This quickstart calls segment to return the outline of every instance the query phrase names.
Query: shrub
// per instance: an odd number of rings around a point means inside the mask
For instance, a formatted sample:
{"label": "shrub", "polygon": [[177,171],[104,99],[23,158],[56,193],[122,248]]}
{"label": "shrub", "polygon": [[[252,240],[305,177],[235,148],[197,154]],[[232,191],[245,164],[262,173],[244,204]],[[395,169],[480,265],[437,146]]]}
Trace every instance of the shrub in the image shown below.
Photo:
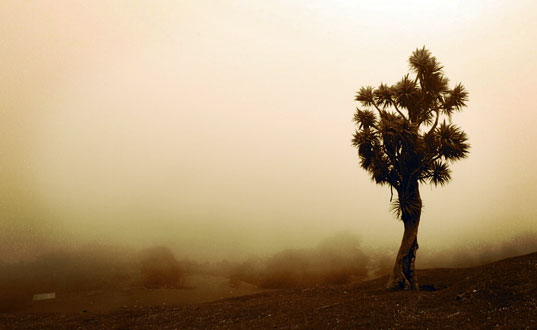
{"label": "shrub", "polygon": [[184,277],[184,273],[180,266],[179,262],[175,258],[170,249],[166,247],[155,247],[146,250],[141,253],[140,264],[141,280],[143,285],[148,288],[179,288],[183,286]]}

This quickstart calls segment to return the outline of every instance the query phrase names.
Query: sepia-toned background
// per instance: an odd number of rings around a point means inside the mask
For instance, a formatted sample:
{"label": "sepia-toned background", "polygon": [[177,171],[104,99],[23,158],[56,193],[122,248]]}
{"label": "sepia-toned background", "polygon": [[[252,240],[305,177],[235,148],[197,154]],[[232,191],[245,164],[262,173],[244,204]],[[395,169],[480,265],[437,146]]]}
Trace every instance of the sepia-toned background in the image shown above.
{"label": "sepia-toned background", "polygon": [[425,45],[443,65],[452,84],[462,82],[469,91],[468,109],[453,118],[467,132],[472,146],[469,158],[453,166],[453,181],[444,188],[421,187],[425,206],[420,231],[420,247],[430,251],[502,241],[537,232],[537,181],[536,164],[537,82],[537,4],[532,1],[412,1],[408,2],[348,1],[55,1],[1,1],[0,11],[0,262],[27,258],[57,247],[69,247],[96,241],[137,248],[160,244],[169,245],[178,256],[210,260],[244,258],[252,254],[265,255],[284,248],[312,247],[332,233],[347,231],[356,234],[365,246],[395,250],[403,227],[389,212],[390,189],[376,186],[359,166],[356,151],[350,144],[353,131],[354,93],[362,86],[394,83],[409,71],[407,60],[413,50]]}

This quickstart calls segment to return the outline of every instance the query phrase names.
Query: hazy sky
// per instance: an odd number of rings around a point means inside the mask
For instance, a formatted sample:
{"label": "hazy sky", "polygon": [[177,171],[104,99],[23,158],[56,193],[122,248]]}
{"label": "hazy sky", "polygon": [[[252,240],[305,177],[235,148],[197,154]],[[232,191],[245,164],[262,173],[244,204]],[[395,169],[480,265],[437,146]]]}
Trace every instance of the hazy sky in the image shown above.
{"label": "hazy sky", "polygon": [[421,249],[435,250],[451,245],[507,239],[521,233],[537,231],[537,178],[536,165],[537,81],[537,3],[533,1],[193,1],[28,1],[4,0],[0,4],[0,260],[41,252],[58,245],[82,244],[89,241],[110,242],[137,247],[163,243],[173,246],[180,257],[229,258],[268,253],[285,247],[309,247],[337,231],[352,231],[371,247],[398,246],[403,227],[389,212],[389,188],[375,186],[358,164],[357,155],[350,142],[353,133],[354,93],[362,86],[396,82],[408,71],[408,58],[413,50],[424,45],[439,59],[452,83],[462,82],[469,91],[468,109],[454,118],[467,132],[472,146],[469,158],[453,166],[453,181],[444,188],[421,187],[425,207],[419,235]]}

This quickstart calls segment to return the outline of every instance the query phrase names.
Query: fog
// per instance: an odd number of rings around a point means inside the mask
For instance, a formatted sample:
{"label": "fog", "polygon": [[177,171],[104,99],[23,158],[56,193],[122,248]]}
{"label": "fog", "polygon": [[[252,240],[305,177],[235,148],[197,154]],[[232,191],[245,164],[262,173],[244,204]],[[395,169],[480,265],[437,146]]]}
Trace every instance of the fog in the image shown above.
{"label": "fog", "polygon": [[[537,22],[537,5],[531,1],[439,1],[435,2],[315,1],[279,1],[254,3],[238,1],[91,1],[1,1],[0,7],[0,262],[27,260],[48,252],[94,244],[111,244],[134,250],[159,245],[169,246],[178,259],[217,261],[224,259],[240,262],[255,257],[267,258],[286,249],[315,249],[320,242],[341,231],[355,235],[364,251],[396,251],[401,238],[403,225],[389,212],[389,188],[376,186],[359,166],[357,154],[350,141],[353,133],[354,94],[361,86],[395,82],[408,72],[407,59],[415,48],[425,45],[444,66],[451,83],[462,82],[469,92],[468,108],[453,118],[468,134],[471,147],[469,158],[453,165],[452,182],[443,188],[421,187],[424,207],[419,236],[423,266],[432,265],[425,256],[471,255],[465,264],[475,264],[483,253],[493,257],[529,251],[536,233],[537,200],[536,145],[537,100],[533,95],[537,81]],[[510,242],[519,237],[530,237],[510,251]]]}

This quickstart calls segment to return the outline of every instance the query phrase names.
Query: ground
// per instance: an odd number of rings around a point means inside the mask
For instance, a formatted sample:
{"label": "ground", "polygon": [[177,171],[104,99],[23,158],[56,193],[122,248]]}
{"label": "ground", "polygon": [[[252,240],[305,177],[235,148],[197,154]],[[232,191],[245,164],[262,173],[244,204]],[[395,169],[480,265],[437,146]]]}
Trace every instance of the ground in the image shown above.
{"label": "ground", "polygon": [[0,315],[0,329],[225,329],[345,329],[368,328],[396,329],[405,328],[433,329],[444,328],[473,329],[506,328],[537,329],[537,253],[508,259],[475,268],[417,270],[422,290],[418,292],[398,292],[388,291],[384,288],[387,278],[383,277],[375,280],[344,285],[272,291],[218,300],[212,302],[175,305],[144,306],[132,305],[109,311],[96,311],[89,309],[73,312],[40,313],[27,311]]}

